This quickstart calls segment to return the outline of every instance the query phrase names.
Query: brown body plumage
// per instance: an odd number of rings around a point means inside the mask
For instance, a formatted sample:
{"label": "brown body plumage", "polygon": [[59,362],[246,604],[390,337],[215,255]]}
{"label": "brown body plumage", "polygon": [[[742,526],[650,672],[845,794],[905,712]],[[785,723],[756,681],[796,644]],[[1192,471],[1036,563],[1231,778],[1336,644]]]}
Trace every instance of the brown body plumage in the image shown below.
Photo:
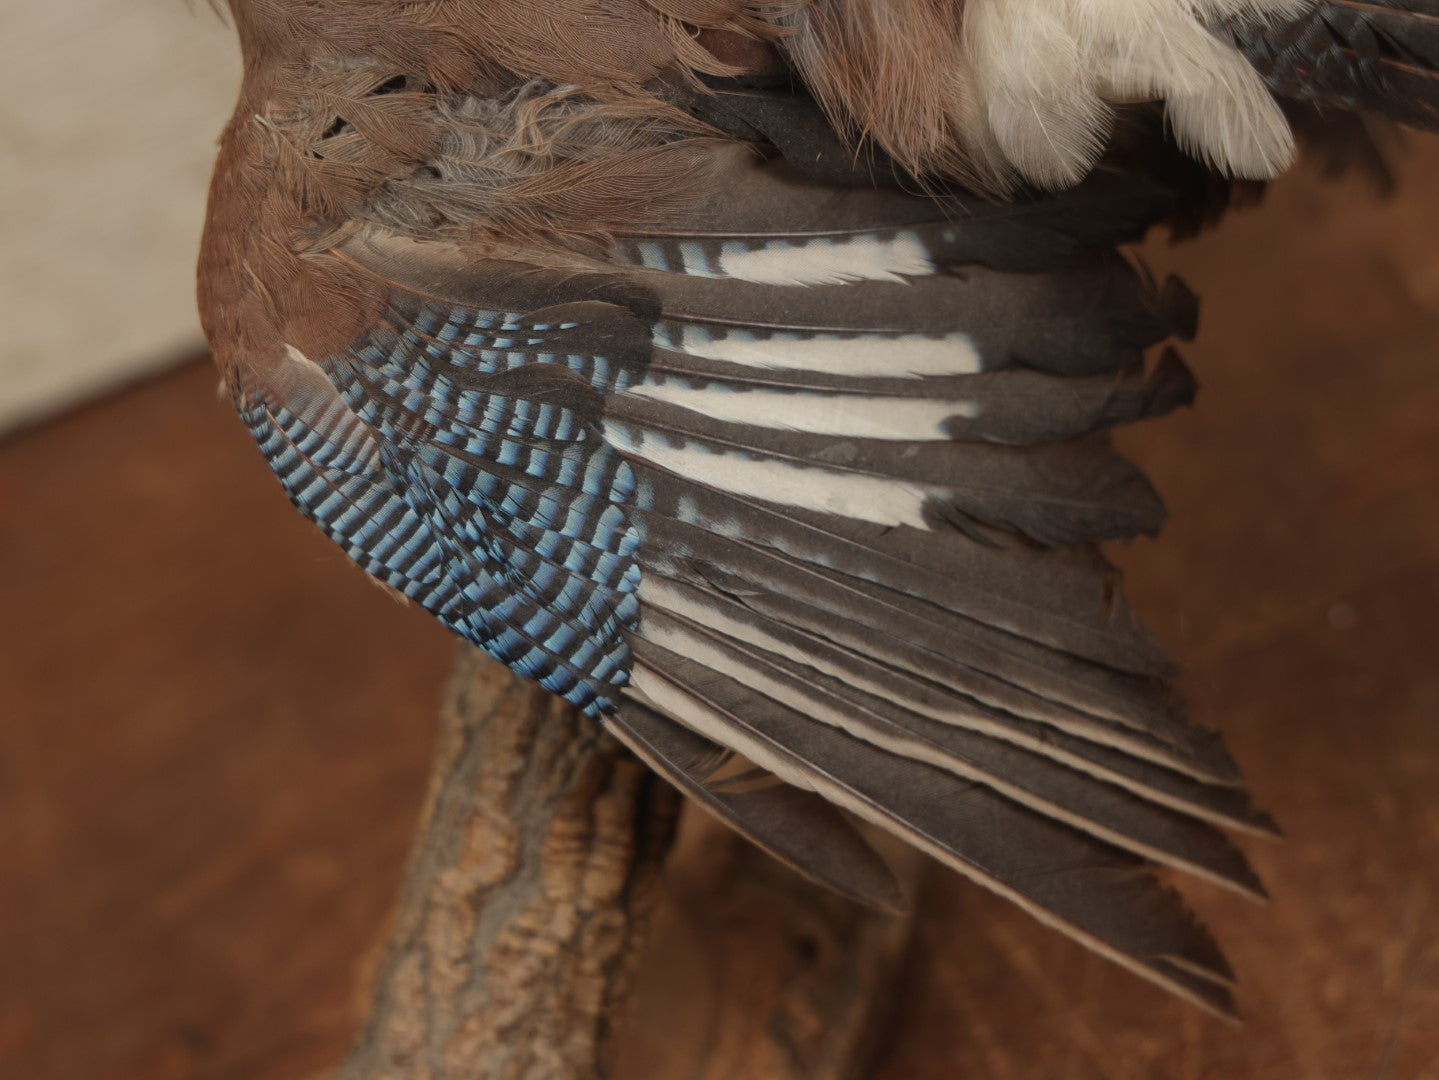
{"label": "brown body plumage", "polygon": [[[679,15],[724,32],[761,25],[745,5],[580,1],[546,5],[540,17],[532,3],[471,0],[434,6],[346,0],[303,5],[277,0],[233,0],[231,6],[247,62],[240,103],[222,138],[200,266],[200,308],[218,357],[279,353],[285,341],[309,355],[326,355],[341,348],[374,319],[379,300],[373,283],[326,252],[370,216],[409,234],[459,239],[514,253],[518,243],[550,252],[623,223],[676,215],[709,197],[704,170],[682,144],[714,134],[664,101],[663,86],[704,73],[728,74],[736,70],[695,42]],[[446,139],[461,140],[492,175],[469,185],[469,205],[445,206],[443,194],[426,201],[424,167],[446,152]],[[446,107],[449,101],[491,102],[536,81],[577,90],[532,94],[489,116],[464,115]],[[395,181],[410,187],[378,198]]]}

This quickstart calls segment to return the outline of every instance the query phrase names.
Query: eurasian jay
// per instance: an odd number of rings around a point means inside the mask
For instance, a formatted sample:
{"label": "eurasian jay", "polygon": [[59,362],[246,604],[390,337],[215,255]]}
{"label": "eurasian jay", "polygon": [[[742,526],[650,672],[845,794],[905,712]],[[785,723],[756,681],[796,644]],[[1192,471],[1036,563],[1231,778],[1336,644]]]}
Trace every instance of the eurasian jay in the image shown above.
{"label": "eurasian jay", "polygon": [[1218,1013],[1232,1010],[1230,969],[1209,936],[1151,867],[1175,868],[1252,896],[1263,888],[1226,831],[1273,833],[1215,735],[1191,723],[1173,689],[1174,663],[1132,614],[1099,544],[1157,530],[1164,510],[1146,478],[1114,451],[1106,431],[1188,403],[1195,383],[1171,342],[1193,334],[1196,301],[1178,281],[1157,282],[1116,248],[1162,222],[1190,228],[1222,211],[1234,180],[1271,178],[1295,155],[1287,110],[1368,111],[1439,127],[1439,1],[1404,0],[228,0],[246,60],[240,103],[222,139],[199,270],[203,323],[237,410],[293,503],[365,570],[483,650],[582,709],[697,801],[798,871],[872,905],[903,903],[889,871],[845,814],[886,829],[1147,979]]}

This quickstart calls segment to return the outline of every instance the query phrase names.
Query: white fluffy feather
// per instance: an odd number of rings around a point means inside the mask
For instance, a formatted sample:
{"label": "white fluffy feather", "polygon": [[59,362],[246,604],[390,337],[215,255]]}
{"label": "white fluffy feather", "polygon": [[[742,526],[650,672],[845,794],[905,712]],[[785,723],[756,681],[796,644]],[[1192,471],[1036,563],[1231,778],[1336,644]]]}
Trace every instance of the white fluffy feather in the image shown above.
{"label": "white fluffy feather", "polygon": [[1295,146],[1285,118],[1255,71],[1234,47],[1215,36],[1204,23],[1224,18],[1271,18],[1297,14],[1310,0],[968,0],[964,12],[964,54],[992,139],[1007,161],[1030,179],[1052,186],[1072,185],[1084,176],[1102,151],[1112,118],[1111,103],[1162,98],[1175,135],[1189,152],[1236,176],[1268,179],[1291,162]]}

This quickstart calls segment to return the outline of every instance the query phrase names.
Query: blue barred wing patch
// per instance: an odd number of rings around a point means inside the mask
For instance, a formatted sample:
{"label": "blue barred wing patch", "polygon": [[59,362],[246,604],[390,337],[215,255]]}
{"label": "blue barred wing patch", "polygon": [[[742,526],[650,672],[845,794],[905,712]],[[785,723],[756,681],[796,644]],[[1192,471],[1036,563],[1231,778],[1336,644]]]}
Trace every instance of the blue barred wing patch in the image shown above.
{"label": "blue barred wing patch", "polygon": [[236,388],[236,406],[293,503],[368,572],[420,605],[486,652],[593,715],[613,710],[631,664],[626,632],[637,626],[640,532],[632,517],[637,495],[634,472],[594,427],[587,402],[626,380],[623,367],[589,351],[571,349],[575,324],[528,321],[520,314],[411,304],[379,329],[321,365],[331,400],[278,401],[265,387],[241,382]]}

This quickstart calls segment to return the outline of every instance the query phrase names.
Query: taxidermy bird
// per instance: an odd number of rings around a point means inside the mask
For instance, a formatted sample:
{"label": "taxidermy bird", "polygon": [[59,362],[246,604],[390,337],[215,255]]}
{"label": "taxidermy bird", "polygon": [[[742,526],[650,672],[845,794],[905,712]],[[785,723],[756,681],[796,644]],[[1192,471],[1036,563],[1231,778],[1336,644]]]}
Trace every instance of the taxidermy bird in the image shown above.
{"label": "taxidermy bird", "polygon": [[246,60],[239,106],[223,137],[199,268],[202,320],[237,410],[293,503],[365,570],[483,650],[583,710],[701,804],[798,871],[869,904],[899,906],[895,883],[849,818],[880,826],[1141,976],[1218,1013],[1231,1010],[1231,969],[1159,871],[1178,870],[1253,896],[1263,889],[1228,833],[1272,833],[1215,736],[1190,722],[1173,690],[1174,663],[1131,613],[1099,544],[1155,532],[1163,507],[1146,478],[1114,451],[1107,431],[1187,404],[1195,384],[1172,344],[1193,334],[1196,302],[1179,282],[1157,282],[1116,248],[1161,223],[1190,230],[1220,214],[1235,183],[1272,178],[1295,157],[1294,116],[1319,138],[1354,111],[1432,127],[1439,121],[1439,1],[1406,0],[228,0]]}

